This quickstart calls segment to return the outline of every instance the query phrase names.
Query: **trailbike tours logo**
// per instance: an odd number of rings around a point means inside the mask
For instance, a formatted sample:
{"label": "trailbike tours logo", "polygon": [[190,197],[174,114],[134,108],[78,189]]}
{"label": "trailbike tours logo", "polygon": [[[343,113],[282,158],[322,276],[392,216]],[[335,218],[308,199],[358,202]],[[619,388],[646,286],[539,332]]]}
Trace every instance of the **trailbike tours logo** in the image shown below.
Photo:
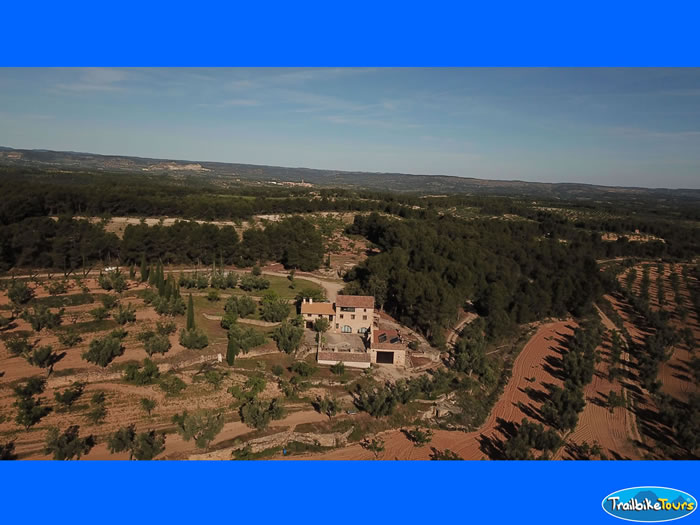
{"label": "trailbike tours logo", "polygon": [[602,502],[603,509],[610,515],[624,520],[638,522],[661,522],[675,520],[688,516],[697,509],[697,500],[692,495],[679,490],[663,487],[633,487],[614,492],[606,497]]}

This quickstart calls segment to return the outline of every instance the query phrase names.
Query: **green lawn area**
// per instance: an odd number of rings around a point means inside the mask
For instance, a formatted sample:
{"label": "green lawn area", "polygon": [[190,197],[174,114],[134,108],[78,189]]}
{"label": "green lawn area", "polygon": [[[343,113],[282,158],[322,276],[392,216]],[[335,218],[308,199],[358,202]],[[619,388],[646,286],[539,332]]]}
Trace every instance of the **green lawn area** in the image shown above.
{"label": "green lawn area", "polygon": [[[216,290],[221,294],[249,295],[259,297],[269,290],[275,291],[280,297],[288,299],[294,299],[298,292],[308,288],[318,290],[322,290],[321,286],[315,283],[302,278],[295,278],[295,288],[290,288],[290,282],[286,277],[263,275],[270,283],[270,288],[263,290],[253,290],[249,292],[243,290],[238,287],[233,289]],[[191,292],[194,293],[209,293],[213,288],[209,287],[204,289],[198,289],[194,288],[190,289],[185,288],[181,288],[181,293],[184,297]],[[173,275],[177,278],[177,274]]]}
{"label": "green lawn area", "polygon": [[[193,296],[193,300],[195,311],[198,315],[205,313],[211,315],[224,315],[224,309],[227,299],[224,295],[231,295],[231,290],[221,291],[222,298],[218,301],[209,301],[206,296]],[[256,301],[258,308],[253,314],[246,318],[249,319],[260,320],[260,316],[259,303]],[[291,304],[289,305],[290,317],[296,316],[296,305]],[[188,295],[184,293],[183,298],[187,304]],[[255,327],[259,329],[263,327]]]}

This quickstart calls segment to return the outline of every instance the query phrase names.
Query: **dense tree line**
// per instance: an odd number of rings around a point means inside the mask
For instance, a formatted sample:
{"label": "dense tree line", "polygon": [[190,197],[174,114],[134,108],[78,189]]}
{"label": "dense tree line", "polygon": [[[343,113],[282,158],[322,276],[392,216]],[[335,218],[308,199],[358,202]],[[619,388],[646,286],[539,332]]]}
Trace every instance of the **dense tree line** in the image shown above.
{"label": "dense tree line", "polygon": [[[165,216],[207,220],[243,220],[257,214],[302,213],[325,211],[394,211],[403,206],[398,198],[388,197],[386,202],[375,193],[359,193],[347,190],[321,190],[311,199],[308,189],[247,184],[229,185],[214,183],[200,177],[177,180],[170,178],[160,179],[146,175],[84,173],[46,174],[32,170],[14,170],[0,167],[0,192],[4,197],[0,204],[0,224],[17,223],[26,218],[65,214],[87,216]],[[416,199],[402,198],[403,201]]]}
{"label": "dense tree line", "polygon": [[509,334],[517,323],[529,322],[549,315],[562,316],[570,313],[581,315],[590,309],[592,301],[604,290],[602,277],[585,243],[563,243],[544,237],[539,224],[519,221],[467,221],[447,216],[415,220],[394,220],[372,214],[368,216],[357,216],[347,231],[365,236],[383,250],[348,273],[348,293],[362,292],[374,295],[378,303],[403,323],[418,329],[436,342],[440,342],[444,329],[454,321],[456,311],[471,299],[481,314],[488,318],[487,332],[492,339]]}
{"label": "dense tree line", "polygon": [[106,232],[102,224],[93,224],[85,220],[62,217],[55,221],[46,217],[25,219],[21,222],[7,226],[0,226],[0,271],[16,267],[57,269],[67,274],[79,268],[87,268],[98,263],[120,263],[130,265],[141,265],[159,261],[166,264],[232,264],[250,266],[258,262],[277,261],[288,267],[307,271],[316,269],[322,264],[324,252],[322,237],[312,223],[302,218],[287,219],[258,228],[247,230],[241,240],[232,226],[218,227],[212,224],[178,221],[171,226],[128,225],[121,240],[115,234]]}

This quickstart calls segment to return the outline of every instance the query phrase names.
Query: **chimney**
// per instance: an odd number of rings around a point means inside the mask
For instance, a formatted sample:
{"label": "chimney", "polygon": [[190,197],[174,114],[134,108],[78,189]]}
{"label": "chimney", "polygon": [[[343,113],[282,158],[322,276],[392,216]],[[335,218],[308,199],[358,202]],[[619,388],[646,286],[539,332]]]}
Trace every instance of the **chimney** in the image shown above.
{"label": "chimney", "polygon": [[313,298],[309,298],[309,303],[312,304],[313,302]]}

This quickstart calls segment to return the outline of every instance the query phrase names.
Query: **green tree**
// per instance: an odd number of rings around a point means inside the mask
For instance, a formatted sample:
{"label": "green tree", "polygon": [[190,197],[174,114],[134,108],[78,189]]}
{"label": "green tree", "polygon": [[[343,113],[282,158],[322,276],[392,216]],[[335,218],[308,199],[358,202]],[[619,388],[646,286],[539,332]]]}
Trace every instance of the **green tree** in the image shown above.
{"label": "green tree", "polygon": [[154,362],[147,358],[145,358],[141,367],[138,363],[129,362],[125,368],[123,377],[126,382],[137,385],[147,385],[155,383],[160,376],[160,373],[158,367]]}
{"label": "green tree", "polygon": [[25,310],[20,317],[30,323],[34,331],[39,332],[45,328],[52,329],[57,327],[61,324],[64,311],[63,307],[56,312],[51,312],[47,306],[43,305],[39,305],[38,307],[33,307],[32,310]]}
{"label": "green tree", "polygon": [[149,417],[151,416],[152,412],[156,407],[157,406],[157,402],[153,399],[144,397],[140,399],[140,405],[143,410],[147,413]]}
{"label": "green tree", "polygon": [[192,294],[189,294],[187,309],[187,313],[186,330],[191,331],[195,329],[195,321],[194,306],[193,301]]}
{"label": "green tree", "polygon": [[434,447],[431,447],[431,451],[430,460],[463,460],[463,458],[454,452],[449,449],[446,449],[442,451]]}
{"label": "green tree", "polygon": [[165,391],[167,395],[172,396],[177,395],[183,391],[186,387],[186,383],[176,375],[171,372],[166,374],[161,375],[159,383],[160,388]]}
{"label": "green tree", "polygon": [[101,424],[107,416],[106,401],[106,397],[104,391],[94,392],[90,402],[90,410],[86,414],[86,419],[93,424]]}
{"label": "green tree", "polygon": [[294,353],[299,347],[303,338],[304,331],[302,326],[295,322],[286,320],[273,331],[272,338],[276,343],[279,350],[289,354]]}
{"label": "green tree", "polygon": [[124,349],[120,339],[110,334],[105,337],[92,340],[89,345],[89,349],[81,354],[83,359],[91,363],[96,364],[104,368],[112,362],[117,357],[123,355]]}
{"label": "green tree", "polygon": [[331,419],[341,411],[341,407],[339,402],[337,399],[327,396],[321,397],[317,396],[316,400],[311,404],[318,413],[323,414],[327,416]]}
{"label": "green tree", "polygon": [[183,438],[186,441],[194,440],[196,446],[203,449],[207,448],[223,428],[224,422],[223,415],[219,412],[211,410],[200,410],[194,413],[190,413],[186,410],[181,414],[177,414],[173,416],[172,421],[176,426],[176,430]]}
{"label": "green tree", "polygon": [[50,376],[53,371],[55,365],[66,356],[66,352],[58,353],[53,351],[53,349],[49,344],[35,349],[30,354],[26,356],[27,362],[31,365],[47,370],[47,376]]}
{"label": "green tree", "polygon": [[202,331],[198,329],[191,330],[181,330],[179,340],[180,344],[184,347],[190,349],[200,349],[205,348],[209,344],[207,335]]}
{"label": "green tree", "polygon": [[227,344],[226,361],[229,366],[234,366],[235,359],[240,352],[241,348],[239,342],[233,338],[229,336],[227,339]]}
{"label": "green tree", "polygon": [[0,443],[0,460],[15,460],[19,458],[15,453],[15,445],[14,441],[10,441],[6,443]]}
{"label": "green tree", "polygon": [[263,298],[261,301],[261,318],[266,321],[271,322],[280,322],[289,316],[290,310],[289,305],[285,299],[279,297],[277,293],[271,290],[264,294]]}
{"label": "green tree", "polygon": [[241,420],[250,427],[259,430],[264,430],[272,420],[278,420],[283,418],[284,414],[284,410],[282,405],[279,400],[275,399],[268,401],[252,399],[241,406],[240,410]]}
{"label": "green tree", "polygon": [[164,451],[166,436],[164,432],[157,432],[153,430],[136,434],[135,427],[132,423],[132,425],[118,429],[115,433],[111,434],[108,439],[108,448],[111,453],[129,452],[130,459],[143,460],[151,460]]}
{"label": "green tree", "polygon": [[144,344],[145,350],[149,357],[156,353],[160,354],[164,354],[168,352],[171,347],[170,339],[167,336],[158,334],[153,334],[151,337],[147,338]]}
{"label": "green tree", "polygon": [[142,255],[140,269],[140,281],[145,283],[148,279],[149,273],[149,267],[147,266],[145,253]]}
{"label": "green tree", "polygon": [[361,447],[373,453],[375,459],[378,459],[380,454],[385,451],[385,443],[383,439],[379,438],[375,438],[371,439],[371,440],[367,438],[360,443]]}
{"label": "green tree", "polygon": [[71,348],[79,344],[83,341],[82,336],[73,329],[68,330],[58,334],[58,339],[61,344],[66,348]]}
{"label": "green tree", "polygon": [[335,364],[330,366],[330,372],[334,374],[339,376],[343,376],[345,373],[345,366],[343,362],[339,360],[339,362]]}
{"label": "green tree", "polygon": [[29,355],[32,351],[36,344],[37,343],[30,343],[27,337],[17,334],[13,334],[5,340],[5,345],[9,353],[14,356]]}
{"label": "green tree", "polygon": [[55,400],[64,410],[70,409],[73,405],[83,394],[85,386],[85,382],[73,382],[70,387],[61,392],[57,390],[54,394]]}
{"label": "green tree", "polygon": [[409,430],[401,430],[406,436],[414,445],[416,447],[421,447],[427,445],[432,439],[433,434],[432,430],[428,429],[423,430],[418,427],[413,428],[415,429]]}
{"label": "green tree", "polygon": [[27,430],[38,423],[47,415],[51,412],[51,408],[43,405],[43,400],[37,396],[44,392],[46,382],[43,378],[33,377],[21,384],[14,386],[13,390],[17,398],[13,405],[17,408],[16,422]]}
{"label": "green tree", "polygon": [[14,306],[21,310],[21,306],[25,305],[35,297],[35,292],[25,282],[19,281],[14,281],[9,288],[7,293],[9,299]]}
{"label": "green tree", "polygon": [[290,371],[298,374],[302,377],[310,377],[317,372],[317,368],[304,361],[297,361],[290,366]]}
{"label": "green tree", "polygon": [[74,458],[79,459],[83,454],[87,454],[94,446],[96,441],[93,435],[84,438],[80,438],[79,433],[79,426],[73,424],[62,433],[55,427],[50,428],[47,435],[45,449],[45,454],[52,454],[54,460],[70,460]]}
{"label": "green tree", "polygon": [[114,316],[115,321],[120,325],[124,325],[127,323],[135,323],[136,319],[135,309],[134,309],[133,305],[129,305],[125,308],[121,305],[120,305],[117,312]]}

